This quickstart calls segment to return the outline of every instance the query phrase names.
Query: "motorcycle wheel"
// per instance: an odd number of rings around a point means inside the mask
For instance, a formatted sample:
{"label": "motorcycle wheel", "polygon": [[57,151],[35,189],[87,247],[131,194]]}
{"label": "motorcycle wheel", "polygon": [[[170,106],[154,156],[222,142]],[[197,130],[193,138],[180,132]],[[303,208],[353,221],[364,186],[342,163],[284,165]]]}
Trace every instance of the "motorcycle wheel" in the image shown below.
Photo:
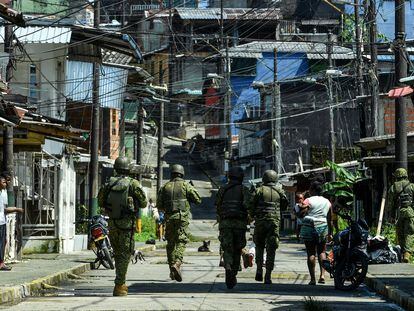
{"label": "motorcycle wheel", "polygon": [[108,269],[112,269],[112,271],[115,267],[114,268],[114,263],[111,255],[108,248],[106,247],[105,247],[102,249],[103,255],[100,261],[104,267]]}
{"label": "motorcycle wheel", "polygon": [[335,288],[339,290],[348,291],[354,290],[359,287],[359,285],[363,283],[367,273],[368,267],[368,262],[366,258],[359,258],[355,259],[351,259],[348,263],[346,260],[341,261],[335,268],[334,277]]}

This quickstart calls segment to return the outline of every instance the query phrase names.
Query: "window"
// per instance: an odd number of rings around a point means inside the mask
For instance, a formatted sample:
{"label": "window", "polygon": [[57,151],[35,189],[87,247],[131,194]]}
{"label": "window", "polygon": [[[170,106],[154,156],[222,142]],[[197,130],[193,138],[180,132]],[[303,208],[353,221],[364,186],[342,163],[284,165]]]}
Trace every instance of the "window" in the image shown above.
{"label": "window", "polygon": [[112,116],[112,135],[116,136],[117,134],[117,111],[113,109],[112,110],[111,112]]}
{"label": "window", "polygon": [[38,74],[38,70],[35,64],[31,64],[29,68],[29,99],[30,103],[37,103],[39,99],[39,91]]}

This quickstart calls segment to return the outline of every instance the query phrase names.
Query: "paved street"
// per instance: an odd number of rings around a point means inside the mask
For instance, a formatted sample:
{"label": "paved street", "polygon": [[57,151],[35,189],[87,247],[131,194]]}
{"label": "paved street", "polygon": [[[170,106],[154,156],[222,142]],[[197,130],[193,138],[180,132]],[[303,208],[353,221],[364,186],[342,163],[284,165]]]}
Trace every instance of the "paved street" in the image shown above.
{"label": "paved street", "polygon": [[[250,310],[304,310],[304,297],[310,296],[320,301],[325,301],[334,310],[402,310],[397,306],[386,301],[368,290],[365,286],[352,293],[345,293],[334,290],[332,281],[328,280],[327,285],[309,286],[304,253],[302,245],[285,241],[277,255],[277,262],[274,274],[274,284],[267,286],[254,281],[254,270],[250,268],[239,273],[239,282],[234,290],[226,290],[222,268],[218,267],[218,241],[212,241],[212,253],[198,253],[197,248],[201,242],[192,242],[186,253],[184,269],[184,281],[179,283],[169,280],[164,248],[148,253],[146,263],[130,266],[128,277],[130,295],[126,297],[112,297],[114,271],[105,270],[91,271],[83,275],[81,279],[62,284],[59,290],[46,291],[42,297],[32,297],[15,306],[8,306],[9,310],[74,310],[121,310],[130,309],[153,310],[177,309],[194,310],[233,310],[237,309]],[[193,225],[200,230],[214,232],[211,222],[198,222]]]}

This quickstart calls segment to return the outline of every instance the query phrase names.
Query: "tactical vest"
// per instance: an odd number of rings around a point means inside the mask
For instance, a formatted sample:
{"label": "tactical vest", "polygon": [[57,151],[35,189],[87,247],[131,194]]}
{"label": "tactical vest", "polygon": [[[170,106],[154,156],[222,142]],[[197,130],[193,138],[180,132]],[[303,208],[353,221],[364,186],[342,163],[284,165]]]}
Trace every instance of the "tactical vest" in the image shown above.
{"label": "tactical vest", "polygon": [[277,212],[279,212],[280,208],[280,195],[276,188],[273,186],[263,185],[262,187],[263,191],[262,196],[260,199],[256,208],[259,214],[263,215],[266,214],[271,214]]}
{"label": "tactical vest", "polygon": [[[407,183],[396,184],[396,190],[398,194],[397,199],[397,207],[401,209],[402,208],[412,207],[413,199],[413,194],[410,188],[410,184],[411,184],[408,180]],[[397,189],[400,188],[402,189]]]}
{"label": "tactical vest", "polygon": [[183,192],[183,188],[185,181],[183,180],[174,180],[168,182],[164,187],[163,195],[165,199],[166,205],[165,209],[167,213],[174,213],[179,211],[183,211],[187,210],[187,202],[186,193]]}
{"label": "tactical vest", "polygon": [[247,211],[243,203],[244,200],[243,195],[243,185],[239,184],[230,184],[225,187],[223,193],[222,201],[220,209],[220,219],[243,219],[247,217]]}
{"label": "tactical vest", "polygon": [[133,198],[129,196],[129,192],[131,181],[128,177],[111,177],[108,184],[109,192],[106,201],[105,209],[107,210],[108,216],[112,219],[121,219],[125,217],[134,213],[134,207]]}

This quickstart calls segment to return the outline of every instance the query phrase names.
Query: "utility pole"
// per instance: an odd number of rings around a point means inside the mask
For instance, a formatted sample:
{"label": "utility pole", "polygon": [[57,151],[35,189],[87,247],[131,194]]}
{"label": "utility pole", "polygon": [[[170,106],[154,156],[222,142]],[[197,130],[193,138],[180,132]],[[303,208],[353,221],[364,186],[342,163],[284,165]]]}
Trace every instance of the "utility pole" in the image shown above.
{"label": "utility pole", "polygon": [[[334,115],[333,102],[332,79],[331,74],[328,74],[327,77],[328,86],[329,108],[330,130],[330,161],[334,163],[335,163],[335,159],[336,141],[335,132]],[[333,69],[332,53],[333,47],[332,32],[330,31],[329,30],[328,37],[327,51],[328,59],[329,69]],[[333,174],[332,179],[335,180],[335,176],[333,172]]]}
{"label": "utility pole", "polygon": [[[400,87],[404,85],[399,80],[407,76],[407,64],[405,52],[405,0],[395,0],[395,39],[394,43],[395,61],[395,77],[396,85]],[[406,105],[404,97],[400,97],[395,100],[395,160],[397,168],[407,168],[407,139],[406,116]]]}
{"label": "utility pole", "polygon": [[[13,182],[14,180],[14,152],[13,147],[14,143],[13,132],[13,127],[8,125],[4,125],[3,136],[3,170],[8,171],[11,176]],[[13,67],[14,53],[12,40],[13,32],[13,24],[7,23],[5,27],[4,40],[4,52],[8,53],[9,57],[8,62],[6,68],[6,82],[10,84],[13,74]],[[7,187],[8,200],[7,205],[15,207],[15,199],[13,185],[12,181]],[[12,7],[12,2],[11,0],[10,7]]]}
{"label": "utility pole", "polygon": [[[121,156],[125,156],[125,141],[126,133],[125,135],[126,117],[126,112],[125,107],[124,100],[122,100],[121,107],[120,123],[119,127],[120,141],[119,155]],[[122,2],[122,6],[121,27],[121,32],[123,32],[125,25],[125,4],[126,0],[125,0],[123,1]]]}
{"label": "utility pole", "polygon": [[231,85],[230,76],[231,66],[228,48],[228,37],[226,41],[225,51],[226,55],[225,62],[225,75],[226,91],[224,105],[224,120],[226,124],[226,151],[225,153],[229,162],[229,166],[231,164],[232,154],[232,136],[231,113]]}
{"label": "utility pole", "polygon": [[273,160],[273,168],[277,173],[281,173],[282,169],[282,155],[281,132],[281,101],[280,86],[278,80],[278,75],[277,52],[277,48],[274,48],[274,69],[273,92],[273,105],[271,114],[272,122],[271,126],[272,128],[272,147],[274,159]]}
{"label": "utility pole", "polygon": [[[143,108],[143,104],[141,99],[140,99],[137,106],[137,134],[136,155],[136,164],[141,165],[142,163],[142,152],[143,132],[144,123]],[[140,180],[141,178],[141,174],[139,174]]]}
{"label": "utility pole", "polygon": [[[99,148],[100,118],[100,112],[99,91],[100,83],[99,79],[100,69],[99,63],[96,59],[93,64],[92,105],[92,123],[91,130],[90,153],[89,180],[89,218],[98,214],[98,204],[97,200],[98,190],[99,162]],[[95,1],[94,6],[94,28],[99,28],[100,16],[100,1]],[[94,45],[97,52],[96,58],[100,53],[99,46]]]}
{"label": "utility pole", "polygon": [[371,63],[371,82],[372,86],[371,105],[371,135],[375,136],[379,135],[378,118],[379,108],[378,100],[379,102],[379,88],[377,66],[378,62],[377,58],[377,47],[376,43],[377,39],[376,9],[376,0],[369,0],[368,14],[369,30],[370,49]]}
{"label": "utility pole", "polygon": [[[363,70],[362,66],[363,64],[362,55],[362,38],[360,24],[360,19],[359,10],[360,6],[359,1],[361,0],[354,0],[354,8],[355,30],[356,57],[356,74],[357,92],[357,96],[361,96],[364,95],[363,78]],[[366,137],[366,127],[365,108],[362,103],[357,103],[360,117],[360,134],[361,138]]]}
{"label": "utility pole", "polygon": [[[158,132],[158,144],[157,165],[158,169],[157,188],[157,193],[161,189],[163,180],[163,153],[164,151],[163,144],[165,113],[164,108],[164,100],[160,100],[159,103],[160,116]],[[169,10],[168,24],[169,26],[169,42],[168,65],[168,95],[171,99],[172,89],[172,67],[171,69],[172,61],[172,51],[173,47],[172,28],[172,0],[169,0],[168,4]],[[164,82],[164,69],[160,73],[160,84],[162,85]]]}

